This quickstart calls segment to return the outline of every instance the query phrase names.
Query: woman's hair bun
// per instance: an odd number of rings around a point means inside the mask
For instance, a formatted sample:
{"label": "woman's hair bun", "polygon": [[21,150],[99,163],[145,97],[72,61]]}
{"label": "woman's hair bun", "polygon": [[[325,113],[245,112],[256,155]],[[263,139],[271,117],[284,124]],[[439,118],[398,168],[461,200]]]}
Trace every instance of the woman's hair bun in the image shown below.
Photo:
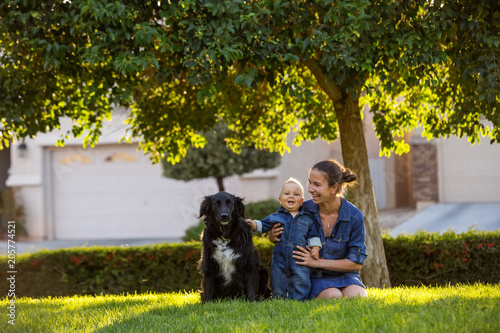
{"label": "woman's hair bun", "polygon": [[345,171],[343,173],[343,179],[345,183],[349,183],[355,181],[357,179],[356,175],[349,170],[350,169],[345,169]]}

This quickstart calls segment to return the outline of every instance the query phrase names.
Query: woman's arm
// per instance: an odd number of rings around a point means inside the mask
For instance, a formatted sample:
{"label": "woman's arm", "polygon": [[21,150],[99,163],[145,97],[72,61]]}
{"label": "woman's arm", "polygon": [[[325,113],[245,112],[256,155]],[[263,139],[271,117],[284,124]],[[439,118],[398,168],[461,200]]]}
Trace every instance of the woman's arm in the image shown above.
{"label": "woman's arm", "polygon": [[310,252],[308,247],[304,248],[297,246],[297,250],[293,251],[293,258],[297,260],[296,264],[303,266],[307,266],[313,268],[317,268],[340,272],[361,271],[362,265],[351,261],[347,259],[339,259],[335,260],[331,259],[313,259]]}
{"label": "woman's arm", "polygon": [[312,267],[319,268],[333,271],[342,272],[361,271],[362,265],[351,261],[348,259],[339,259],[335,260],[331,259],[319,259],[314,261],[317,262],[316,266],[313,262],[313,266],[309,266]]}

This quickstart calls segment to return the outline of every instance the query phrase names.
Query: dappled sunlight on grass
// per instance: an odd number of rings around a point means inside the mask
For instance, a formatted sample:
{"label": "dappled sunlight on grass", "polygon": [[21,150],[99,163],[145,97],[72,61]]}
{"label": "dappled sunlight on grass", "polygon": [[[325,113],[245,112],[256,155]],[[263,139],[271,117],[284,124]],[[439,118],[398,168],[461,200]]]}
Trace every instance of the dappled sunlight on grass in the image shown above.
{"label": "dappled sunlight on grass", "polygon": [[59,297],[35,298],[20,298],[16,301],[20,304],[32,304],[49,303],[53,305],[57,305],[69,309],[81,307],[114,304],[127,304],[131,305],[136,304],[140,304],[144,306],[148,304],[156,302],[173,306],[180,306],[197,303],[201,300],[199,294],[192,292],[179,292],[177,293],[153,293],[129,295],[110,295],[88,296]]}
{"label": "dappled sunlight on grass", "polygon": [[[158,331],[181,332],[191,331],[208,332],[229,332],[298,331],[331,330],[334,326],[338,331],[361,332],[392,332],[396,331],[415,332],[469,331],[492,332],[500,331],[500,324],[497,319],[500,315],[500,285],[489,285],[476,284],[442,287],[400,287],[389,289],[369,289],[367,299],[344,299],[314,300],[303,302],[284,300],[270,300],[255,302],[236,300],[217,301],[205,304],[201,304],[199,294],[195,292],[186,292],[161,294],[157,293],[126,295],[81,296],[33,299],[23,298],[17,300],[17,323],[12,332],[129,332]],[[1,299],[1,311],[5,311],[6,299]]]}
{"label": "dappled sunlight on grass", "polygon": [[28,298],[21,298],[16,301],[17,307],[18,322],[24,322],[30,327],[35,327],[39,332],[51,331],[50,327],[62,327],[64,331],[84,331],[108,327],[120,322],[145,315],[160,308],[164,310],[168,308],[181,308],[193,304],[199,303],[201,297],[196,293],[179,292],[166,294],[156,293],[129,295],[74,296],[70,297],[52,297],[36,299]]}
{"label": "dappled sunlight on grass", "polygon": [[384,289],[372,288],[368,289],[369,299],[375,299],[385,305],[398,303],[405,304],[424,304],[438,300],[452,297],[456,298],[471,299],[500,297],[500,288],[496,285],[485,285],[476,283],[471,285],[465,285],[461,284],[456,286],[434,287],[423,286],[401,287],[397,287],[389,289]]}
{"label": "dappled sunlight on grass", "polygon": [[[499,285],[487,285],[475,284],[440,287],[400,287],[389,289],[368,289],[368,299],[347,299],[318,301],[318,306],[311,311],[311,315],[322,320],[327,316],[335,317],[336,324],[342,327],[354,327],[361,332],[373,330],[378,331],[433,332],[450,331],[469,331],[496,332],[500,327],[496,319],[500,313],[500,290]],[[354,317],[361,318],[357,324],[352,322]],[[347,312],[351,316],[345,316]]]}

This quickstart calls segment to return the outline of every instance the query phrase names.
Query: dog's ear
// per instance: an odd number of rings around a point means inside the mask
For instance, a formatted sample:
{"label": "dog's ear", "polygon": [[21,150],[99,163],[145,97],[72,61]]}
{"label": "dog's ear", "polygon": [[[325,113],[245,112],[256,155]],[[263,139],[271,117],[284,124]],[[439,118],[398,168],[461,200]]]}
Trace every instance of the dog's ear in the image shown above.
{"label": "dog's ear", "polygon": [[243,203],[244,199],[239,197],[236,197],[236,210],[238,214],[238,216],[244,218],[245,216],[245,207]]}
{"label": "dog's ear", "polygon": [[202,202],[201,201],[199,217],[206,216],[210,214],[210,212],[212,204],[212,196],[206,196]]}

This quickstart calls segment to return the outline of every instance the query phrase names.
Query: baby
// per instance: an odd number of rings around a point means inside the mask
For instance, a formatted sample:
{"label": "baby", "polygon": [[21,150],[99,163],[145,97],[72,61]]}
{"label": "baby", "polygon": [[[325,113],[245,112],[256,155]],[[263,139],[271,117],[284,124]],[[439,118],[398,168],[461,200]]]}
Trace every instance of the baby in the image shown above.
{"label": "baby", "polygon": [[268,216],[261,221],[257,220],[246,220],[253,232],[264,233],[269,231],[275,223],[280,223],[284,228],[280,241],[275,244],[271,266],[271,286],[273,293],[273,297],[280,298],[287,298],[299,300],[303,300],[308,299],[310,286],[310,269],[306,266],[297,265],[293,257],[293,252],[297,246],[305,247],[307,244],[311,249],[311,256],[315,259],[319,259],[319,251],[321,247],[321,243],[317,226],[309,215],[302,211],[301,207],[304,200],[304,191],[302,186],[299,181],[293,178],[290,178],[283,183],[279,197],[279,201],[281,206],[277,212]]}

